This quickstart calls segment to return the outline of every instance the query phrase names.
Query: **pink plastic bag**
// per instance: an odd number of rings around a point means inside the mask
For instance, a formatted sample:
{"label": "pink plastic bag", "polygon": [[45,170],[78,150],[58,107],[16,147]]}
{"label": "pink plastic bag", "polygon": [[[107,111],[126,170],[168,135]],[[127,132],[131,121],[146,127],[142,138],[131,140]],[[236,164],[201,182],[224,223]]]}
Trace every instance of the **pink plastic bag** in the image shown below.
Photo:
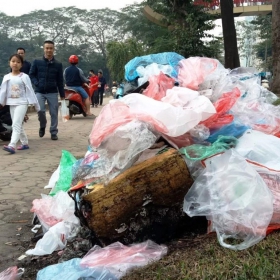
{"label": "pink plastic bag", "polygon": [[5,270],[4,271],[0,273],[0,280],[16,280],[17,275],[18,271],[18,270],[17,266],[12,266],[14,267],[10,267]]}
{"label": "pink plastic bag", "polygon": [[240,90],[237,88],[233,88],[232,92],[224,93],[214,104],[215,110],[216,108],[217,113],[211,116],[211,117],[204,121],[200,123],[204,125],[210,129],[216,129],[220,128],[225,125],[230,123],[233,121],[234,117],[233,115],[227,113],[232,107],[240,96]]}
{"label": "pink plastic bag", "polygon": [[127,105],[120,101],[117,101],[112,103],[107,104],[102,110],[99,115],[95,120],[93,126],[90,136],[90,144],[94,147],[98,147],[105,138],[114,132],[116,128],[133,120],[138,120],[146,122],[150,124],[158,131],[165,133],[169,130],[161,123],[150,116],[145,114],[136,114],[132,113],[130,109]]}
{"label": "pink plastic bag", "polygon": [[171,89],[174,85],[175,80],[174,79],[167,76],[162,72],[159,73],[161,74],[152,76],[149,79],[149,86],[144,90],[143,94],[149,97],[159,101],[164,97],[166,96],[166,91],[167,89]]}
{"label": "pink plastic bag", "polygon": [[106,247],[102,248],[96,245],[82,258],[80,265],[83,267],[104,267],[106,268],[115,275],[120,278],[125,275],[127,271],[134,267],[138,267],[146,265],[152,261],[156,261],[163,257],[167,252],[167,247],[164,245],[159,245],[150,240],[137,244],[126,246],[119,242],[116,242]]}
{"label": "pink plastic bag", "polygon": [[218,65],[218,60],[205,57],[189,57],[191,58],[181,60],[179,63],[179,67],[178,78],[179,81],[181,86],[186,87],[187,87],[194,90],[198,90],[198,88],[199,84],[203,83],[203,82],[207,76],[215,71]]}

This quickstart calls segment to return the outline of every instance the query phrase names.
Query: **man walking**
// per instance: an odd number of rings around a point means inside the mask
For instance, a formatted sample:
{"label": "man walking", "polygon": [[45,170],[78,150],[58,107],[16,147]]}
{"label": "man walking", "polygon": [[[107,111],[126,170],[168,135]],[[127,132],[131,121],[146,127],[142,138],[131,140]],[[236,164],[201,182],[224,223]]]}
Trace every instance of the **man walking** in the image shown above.
{"label": "man walking", "polygon": [[45,102],[47,101],[51,118],[50,132],[52,141],[58,139],[57,132],[58,134],[57,124],[58,126],[58,91],[60,96],[61,100],[65,99],[64,85],[63,76],[63,71],[62,64],[54,58],[54,51],[55,49],[53,41],[47,40],[43,44],[44,55],[42,59],[35,59],[32,64],[29,74],[31,80],[35,88],[35,92],[41,108],[38,114],[38,119],[40,123],[39,136],[42,137],[45,135],[45,131],[47,122],[46,115],[45,106]]}
{"label": "man walking", "polygon": [[105,78],[103,76],[103,72],[102,70],[98,70],[98,77],[99,81],[98,86],[99,104],[101,107],[103,103],[103,96],[105,88],[106,82]]}

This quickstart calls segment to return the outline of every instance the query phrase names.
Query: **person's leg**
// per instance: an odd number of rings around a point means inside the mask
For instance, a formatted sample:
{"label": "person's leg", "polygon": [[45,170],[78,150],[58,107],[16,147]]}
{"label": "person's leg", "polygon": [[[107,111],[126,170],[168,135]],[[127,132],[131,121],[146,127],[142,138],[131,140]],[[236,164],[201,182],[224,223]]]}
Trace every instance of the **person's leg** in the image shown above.
{"label": "person's leg", "polygon": [[41,137],[43,137],[45,133],[46,123],[47,125],[46,112],[45,106],[46,98],[46,94],[43,94],[36,92],[36,96],[38,100],[40,107],[40,111],[38,113],[38,119],[40,124],[39,135]]}
{"label": "person's leg", "polygon": [[26,113],[28,106],[29,105],[18,105],[12,106],[11,104],[10,109],[11,115],[13,123],[12,124],[13,131],[12,134],[11,140],[8,146],[13,147],[11,148],[15,149],[16,145],[19,140],[21,136],[22,129],[24,117]]}
{"label": "person's leg", "polygon": [[103,103],[103,95],[104,91],[100,90],[102,91],[99,91],[99,105],[101,106]]}
{"label": "person's leg", "polygon": [[90,101],[89,97],[87,93],[83,87],[73,87],[73,89],[75,89],[81,96],[86,107],[86,111],[87,109],[86,114],[88,115],[92,115],[90,109]]}
{"label": "person's leg", "polygon": [[[59,108],[58,101],[58,93],[49,93],[45,95],[47,96],[46,97],[49,108],[49,112],[51,117],[50,134],[53,136],[56,136],[58,132],[58,127],[57,129],[58,123],[58,106]],[[58,140],[56,139],[58,138],[54,139],[52,136],[52,140]]]}
{"label": "person's leg", "polygon": [[97,107],[99,103],[99,95],[98,90],[95,90],[93,96],[94,94],[94,103],[95,107]]}

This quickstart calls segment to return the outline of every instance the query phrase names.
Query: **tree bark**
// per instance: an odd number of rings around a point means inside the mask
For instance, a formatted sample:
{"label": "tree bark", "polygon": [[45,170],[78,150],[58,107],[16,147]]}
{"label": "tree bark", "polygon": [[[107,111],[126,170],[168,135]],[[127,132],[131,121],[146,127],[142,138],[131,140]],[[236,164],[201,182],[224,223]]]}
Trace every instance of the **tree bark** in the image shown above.
{"label": "tree bark", "polygon": [[280,0],[273,0],[272,3],[272,54],[273,68],[273,72],[272,89],[271,87],[272,92],[279,96],[280,96]]}
{"label": "tree bark", "polygon": [[220,2],[221,10],[221,14],[223,33],[224,42],[225,64],[225,68],[228,68],[233,69],[239,67],[240,67],[240,63],[238,51],[237,42],[236,31],[234,22],[233,5],[233,0],[221,0]]}
{"label": "tree bark", "polygon": [[[90,203],[92,212],[87,214],[87,222],[89,227],[99,239],[117,240],[131,230],[130,226],[133,218],[134,228],[138,226],[135,217],[143,215],[149,216],[149,212],[158,217],[153,218],[149,217],[144,222],[147,227],[151,226],[153,220],[159,220],[160,216],[164,216],[162,212],[165,212],[166,216],[183,216],[182,208],[184,197],[194,181],[190,175],[186,164],[181,154],[176,150],[171,148],[167,151],[130,168],[109,182],[106,186],[100,185],[96,186],[91,192],[83,197],[83,203]],[[122,228],[128,228],[122,232]],[[173,207],[172,212],[168,210]]]}

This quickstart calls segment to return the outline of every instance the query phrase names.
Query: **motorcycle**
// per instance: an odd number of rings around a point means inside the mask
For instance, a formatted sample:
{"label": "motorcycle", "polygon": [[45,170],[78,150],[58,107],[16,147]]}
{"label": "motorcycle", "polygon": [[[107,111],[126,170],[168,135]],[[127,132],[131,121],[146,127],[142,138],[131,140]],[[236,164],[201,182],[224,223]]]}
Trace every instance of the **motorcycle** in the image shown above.
{"label": "motorcycle", "polygon": [[[82,114],[85,118],[87,115],[86,111],[87,113],[86,107],[80,94],[70,87],[66,87],[64,88],[65,92],[65,99],[68,104],[67,105],[68,109],[69,107],[69,119],[73,119],[71,118],[75,115]],[[87,86],[83,85],[82,87],[84,88],[88,95],[91,101],[91,98],[92,94]]]}
{"label": "motorcycle", "polygon": [[12,121],[9,109],[9,106],[5,105],[0,111],[0,139],[3,141],[9,141],[11,140],[12,130]]}

